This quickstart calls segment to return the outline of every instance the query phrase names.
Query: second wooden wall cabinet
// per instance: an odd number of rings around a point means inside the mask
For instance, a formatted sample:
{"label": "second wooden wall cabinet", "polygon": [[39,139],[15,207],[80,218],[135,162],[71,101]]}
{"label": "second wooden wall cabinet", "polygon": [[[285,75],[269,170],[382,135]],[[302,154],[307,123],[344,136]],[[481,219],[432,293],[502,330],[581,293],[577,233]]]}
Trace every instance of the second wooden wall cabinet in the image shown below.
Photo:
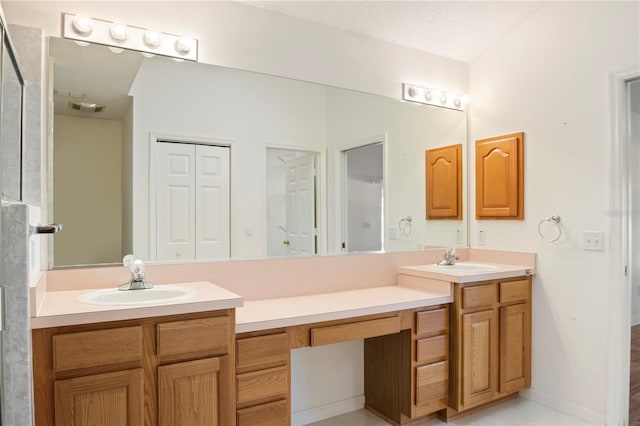
{"label": "second wooden wall cabinet", "polygon": [[524,220],[524,133],[520,132],[476,141],[476,219],[501,219]]}

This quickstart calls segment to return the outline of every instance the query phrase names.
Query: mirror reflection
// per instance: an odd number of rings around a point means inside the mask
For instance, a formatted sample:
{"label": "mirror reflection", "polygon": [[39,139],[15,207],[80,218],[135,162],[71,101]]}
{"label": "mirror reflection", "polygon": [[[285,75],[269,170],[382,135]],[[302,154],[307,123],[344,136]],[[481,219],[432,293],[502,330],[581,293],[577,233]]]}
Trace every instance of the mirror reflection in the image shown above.
{"label": "mirror reflection", "polygon": [[147,58],[135,52],[113,53],[103,46],[79,46],[69,40],[50,39],[54,83],[53,182],[53,220],[65,225],[65,231],[56,237],[53,252],[54,266],[108,263],[118,263],[129,252],[146,261],[178,261],[335,253],[351,251],[414,250],[426,246],[466,245],[466,213],[461,220],[425,220],[425,149],[462,143],[466,154],[466,120],[464,112],[407,103],[396,99],[239,70],[156,57]]}

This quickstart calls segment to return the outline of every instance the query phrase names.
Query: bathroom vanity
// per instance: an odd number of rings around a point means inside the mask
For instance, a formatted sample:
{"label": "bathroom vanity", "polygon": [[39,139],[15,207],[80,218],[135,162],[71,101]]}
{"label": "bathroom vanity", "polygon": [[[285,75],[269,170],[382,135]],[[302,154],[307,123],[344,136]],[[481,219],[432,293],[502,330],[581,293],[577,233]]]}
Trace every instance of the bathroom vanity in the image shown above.
{"label": "bathroom vanity", "polygon": [[530,384],[531,273],[536,271],[528,266],[498,265],[495,270],[445,271],[428,266],[398,267],[396,285],[267,299],[245,300],[225,289],[206,282],[178,284],[199,289],[195,298],[142,306],[101,306],[77,302],[85,290],[51,291],[41,297],[37,316],[32,317],[36,423],[40,425],[115,424],[179,425],[291,425],[291,349],[314,347],[359,339],[364,339],[364,386],[365,406],[374,413],[399,425],[437,412],[445,420],[515,393]]}

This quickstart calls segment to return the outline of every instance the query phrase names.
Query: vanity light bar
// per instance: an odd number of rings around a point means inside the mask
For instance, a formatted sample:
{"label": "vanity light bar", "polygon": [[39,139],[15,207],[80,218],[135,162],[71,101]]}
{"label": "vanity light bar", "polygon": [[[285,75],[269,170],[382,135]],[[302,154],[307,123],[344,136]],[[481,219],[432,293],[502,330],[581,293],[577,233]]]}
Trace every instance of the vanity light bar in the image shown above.
{"label": "vanity light bar", "polygon": [[402,99],[408,101],[457,110],[463,110],[467,100],[466,96],[453,93],[438,89],[427,88],[407,83],[402,83]]}
{"label": "vanity light bar", "polygon": [[82,42],[89,42],[104,45],[115,51],[124,48],[141,52],[145,54],[152,54],[193,61],[198,61],[198,40],[188,37],[183,37],[165,33],[155,32],[142,28],[78,15],[63,13],[63,37]]}

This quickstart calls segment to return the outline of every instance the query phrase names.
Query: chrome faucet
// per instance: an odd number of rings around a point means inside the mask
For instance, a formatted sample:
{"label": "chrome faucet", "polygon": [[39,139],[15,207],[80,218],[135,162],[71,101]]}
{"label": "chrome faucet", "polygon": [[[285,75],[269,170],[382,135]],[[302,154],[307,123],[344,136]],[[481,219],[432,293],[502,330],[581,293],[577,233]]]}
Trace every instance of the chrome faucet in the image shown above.
{"label": "chrome faucet", "polygon": [[145,266],[143,261],[134,257],[134,256],[130,254],[123,257],[123,265],[130,268],[132,275],[130,281],[119,286],[119,290],[123,291],[148,289],[153,288],[153,284],[149,282],[145,281],[145,276],[144,272]]}
{"label": "chrome faucet", "polygon": [[453,248],[448,248],[445,252],[443,256],[443,260],[439,262],[438,261],[438,265],[444,266],[449,265],[453,265],[460,257],[458,253],[456,252],[455,248],[451,247]]}

